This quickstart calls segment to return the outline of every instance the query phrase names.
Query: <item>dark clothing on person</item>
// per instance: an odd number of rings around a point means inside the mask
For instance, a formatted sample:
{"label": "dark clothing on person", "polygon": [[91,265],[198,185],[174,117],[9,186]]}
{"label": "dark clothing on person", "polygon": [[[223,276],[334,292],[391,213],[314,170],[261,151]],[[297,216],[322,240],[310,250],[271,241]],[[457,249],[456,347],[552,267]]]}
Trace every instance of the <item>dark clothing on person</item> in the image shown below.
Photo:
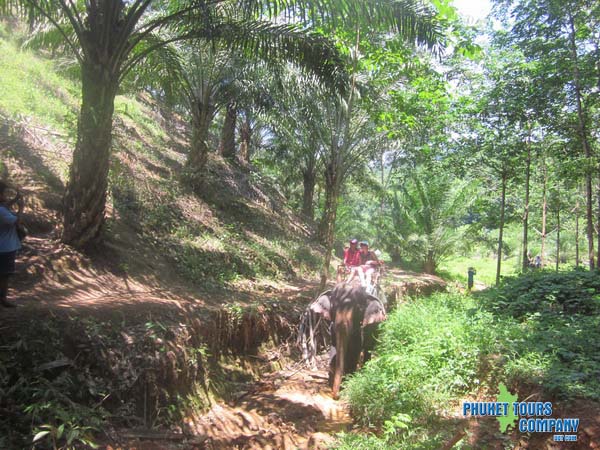
{"label": "dark clothing on person", "polygon": [[[19,219],[18,215],[13,213],[8,207],[14,202],[4,203],[0,204],[0,304],[5,307],[14,307],[15,305],[7,300],[9,283],[9,277],[15,273],[15,263],[17,251],[21,248],[21,244],[17,230]],[[7,185],[1,182],[0,187],[3,200]],[[19,209],[19,214],[22,209],[22,202]]]}
{"label": "dark clothing on person", "polygon": [[16,251],[11,252],[6,252],[0,253],[0,275],[9,275],[15,273],[15,269]]}

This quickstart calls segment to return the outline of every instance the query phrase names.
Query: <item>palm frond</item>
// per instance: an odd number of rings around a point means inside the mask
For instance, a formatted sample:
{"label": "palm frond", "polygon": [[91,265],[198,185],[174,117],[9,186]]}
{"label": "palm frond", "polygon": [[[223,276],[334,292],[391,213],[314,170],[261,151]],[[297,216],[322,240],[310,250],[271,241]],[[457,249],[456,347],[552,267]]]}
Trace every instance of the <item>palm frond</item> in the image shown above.
{"label": "palm frond", "polygon": [[442,24],[436,19],[436,11],[432,8],[431,3],[421,0],[283,0],[276,1],[237,0],[240,9],[257,17],[280,17],[290,22],[294,21],[334,29],[340,27],[351,29],[385,29],[399,34],[408,42],[426,46],[435,52],[439,52],[443,46]]}

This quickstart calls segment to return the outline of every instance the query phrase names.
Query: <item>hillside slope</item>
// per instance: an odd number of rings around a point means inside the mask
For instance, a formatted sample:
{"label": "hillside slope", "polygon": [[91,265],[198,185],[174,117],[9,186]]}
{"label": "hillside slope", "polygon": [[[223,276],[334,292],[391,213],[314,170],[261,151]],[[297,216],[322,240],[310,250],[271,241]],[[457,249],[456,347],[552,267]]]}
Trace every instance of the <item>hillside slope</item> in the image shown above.
{"label": "hillside slope", "polygon": [[22,187],[26,194],[26,223],[32,232],[20,261],[22,269],[17,281],[19,288],[17,298],[41,300],[47,305],[55,292],[69,290],[71,298],[105,296],[113,287],[115,296],[121,291],[162,291],[164,296],[193,297],[210,303],[214,296],[244,299],[246,294],[274,289],[274,282],[313,278],[322,256],[309,242],[311,230],[288,207],[279,191],[250,166],[224,160],[213,153],[208,164],[205,184],[199,192],[194,192],[178,179],[185,160],[189,135],[184,119],[176,114],[162,110],[148,97],[117,96],[114,139],[104,243],[83,255],[59,244],[61,198],[67,178],[73,145],[79,94],[77,82],[62,76],[51,61],[18,47],[18,43],[8,39],[7,24],[0,28],[0,69],[3,73],[0,90],[11,94],[0,99],[2,176]]}

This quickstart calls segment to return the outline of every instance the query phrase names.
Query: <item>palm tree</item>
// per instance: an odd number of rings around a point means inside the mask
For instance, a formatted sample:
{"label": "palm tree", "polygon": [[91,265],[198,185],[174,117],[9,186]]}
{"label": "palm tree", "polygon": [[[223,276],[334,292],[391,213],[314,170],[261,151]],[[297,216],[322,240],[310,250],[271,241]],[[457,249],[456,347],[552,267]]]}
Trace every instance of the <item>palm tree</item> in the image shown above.
{"label": "palm tree", "polygon": [[457,182],[444,173],[428,170],[413,171],[410,177],[397,187],[394,193],[392,213],[394,228],[393,235],[389,237],[392,253],[398,254],[401,247],[404,254],[409,255],[413,261],[421,263],[425,272],[431,274],[435,273],[438,263],[452,253],[465,234],[466,228],[461,226],[463,218],[476,197],[473,193],[473,186],[466,182]]}

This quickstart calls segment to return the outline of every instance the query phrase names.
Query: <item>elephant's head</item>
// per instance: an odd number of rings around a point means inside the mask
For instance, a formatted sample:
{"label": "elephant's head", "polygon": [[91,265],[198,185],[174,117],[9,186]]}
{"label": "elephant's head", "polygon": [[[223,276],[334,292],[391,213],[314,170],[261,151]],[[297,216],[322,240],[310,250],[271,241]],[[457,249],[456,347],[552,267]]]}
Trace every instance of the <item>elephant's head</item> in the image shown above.
{"label": "elephant's head", "polygon": [[331,308],[331,303],[330,298],[332,291],[328,290],[319,295],[315,301],[309,306],[310,310],[314,312],[323,316],[326,320],[331,320],[331,316],[330,312]]}
{"label": "elephant's head", "polygon": [[333,290],[328,290],[320,294],[308,308],[313,312],[321,315],[328,320],[331,320],[335,313],[336,306],[344,302],[351,302],[355,307],[355,311],[361,318],[361,323],[362,327],[372,324],[382,322],[387,318],[384,305],[379,299],[366,293],[363,288],[349,288],[344,285]]}

